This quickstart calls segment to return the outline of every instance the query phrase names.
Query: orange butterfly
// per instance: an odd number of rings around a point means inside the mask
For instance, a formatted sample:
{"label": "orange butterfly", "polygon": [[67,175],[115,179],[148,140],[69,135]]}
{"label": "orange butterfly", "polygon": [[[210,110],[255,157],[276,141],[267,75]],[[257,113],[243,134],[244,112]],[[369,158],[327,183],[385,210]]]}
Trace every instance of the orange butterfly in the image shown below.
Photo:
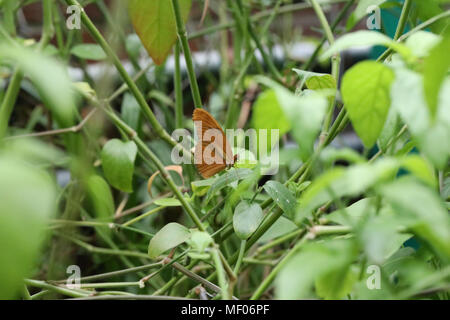
{"label": "orange butterfly", "polygon": [[195,148],[194,159],[198,171],[203,178],[208,178],[225,169],[233,166],[237,159],[237,155],[233,155],[229,142],[227,140],[224,132],[219,124],[208,112],[203,109],[198,108],[195,109],[192,117],[199,140]]}

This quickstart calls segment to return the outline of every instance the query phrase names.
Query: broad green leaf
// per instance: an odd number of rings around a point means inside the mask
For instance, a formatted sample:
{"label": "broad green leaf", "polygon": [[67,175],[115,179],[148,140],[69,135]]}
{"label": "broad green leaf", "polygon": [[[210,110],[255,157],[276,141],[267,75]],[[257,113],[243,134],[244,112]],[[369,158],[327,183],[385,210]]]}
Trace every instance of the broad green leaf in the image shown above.
{"label": "broad green leaf", "polygon": [[446,37],[437,45],[432,49],[429,55],[424,62],[424,88],[425,96],[430,112],[432,119],[436,116],[438,107],[439,93],[442,87],[444,80],[448,73],[450,68],[450,35]]}
{"label": "broad green leaf", "polygon": [[23,279],[32,276],[33,268],[38,261],[39,251],[46,236],[48,219],[52,218],[56,210],[57,191],[52,179],[46,172],[27,163],[21,161],[21,158],[9,157],[2,149],[0,159],[0,248],[0,299],[16,299],[23,286]]}
{"label": "broad green leaf", "polygon": [[269,195],[278,206],[283,210],[287,217],[293,219],[295,215],[296,201],[295,197],[289,189],[285,186],[279,182],[275,181],[269,181],[265,183],[263,188]]}
{"label": "broad green leaf", "polygon": [[284,114],[282,109],[279,104],[275,90],[269,89],[260,94],[255,102],[253,106],[252,120],[252,124],[255,129],[265,129],[269,130],[274,129],[278,129],[280,138],[292,128],[290,123]]}
{"label": "broad green leaf", "polygon": [[318,296],[324,299],[330,300],[334,300],[341,299],[347,296],[352,290],[355,283],[358,279],[359,273],[357,268],[350,268],[347,266],[342,267],[344,268],[338,269],[320,276],[316,278],[315,284],[316,292]]}
{"label": "broad green leaf", "polygon": [[112,139],[105,144],[101,153],[102,165],[105,176],[109,183],[114,187],[125,192],[132,192],[132,181],[134,170],[134,164],[137,153],[137,148],[134,142],[130,141],[125,143],[117,139]]}
{"label": "broad green leaf", "polygon": [[76,56],[83,59],[94,60],[103,60],[107,57],[101,46],[100,46],[96,44],[79,44],[75,46],[71,49],[71,53]]}
{"label": "broad green leaf", "polygon": [[356,225],[365,216],[370,214],[374,212],[374,205],[375,203],[373,198],[364,198],[343,209],[340,209],[332,212],[323,218],[327,221],[331,221],[338,224],[345,225]]}
{"label": "broad green leaf", "polygon": [[123,121],[137,132],[139,128],[141,121],[141,110],[134,96],[129,93],[125,93],[123,99],[121,107],[121,113]]}
{"label": "broad green leaf", "polygon": [[386,150],[387,147],[389,143],[395,136],[398,133],[400,125],[399,116],[397,111],[395,108],[391,107],[389,110],[384,126],[379,136],[378,141],[378,146],[379,146],[381,150]]}
{"label": "broad green leaf", "polygon": [[211,244],[213,243],[213,240],[211,236],[206,232],[202,232],[197,230],[193,230],[192,232],[191,230],[191,236],[189,240],[187,240],[187,242],[191,247],[194,250],[198,253],[204,253],[205,249]]}
{"label": "broad green leaf", "polygon": [[208,179],[195,181],[191,182],[191,187],[194,194],[198,197],[200,197],[206,194],[216,179],[217,178],[210,178]]}
{"label": "broad green leaf", "polygon": [[419,74],[403,68],[399,68],[395,70],[396,78],[392,86],[391,94],[392,104],[392,108],[395,108],[402,119],[408,125],[408,129],[417,140],[419,148],[431,160],[433,164],[439,168],[444,168],[450,153],[450,80],[445,80],[440,91],[438,109],[435,121],[431,121],[430,113],[425,100],[423,80]]}
{"label": "broad green leaf", "polygon": [[168,250],[173,248],[187,241],[191,237],[191,233],[189,229],[177,223],[169,223],[156,233],[156,234],[150,241],[148,248],[148,253],[149,257],[153,259],[157,257]]}
{"label": "broad green leaf", "polygon": [[112,220],[115,210],[114,202],[110,187],[105,180],[101,177],[94,174],[89,176],[86,180],[86,184],[85,186],[89,202],[92,208],[93,213],[95,217],[103,221],[108,221]]}
{"label": "broad green leaf", "polygon": [[351,68],[344,76],[342,86],[342,96],[347,110],[355,130],[367,148],[373,146],[381,132],[385,124],[391,102],[390,99],[390,91],[391,85],[394,79],[394,74],[389,68],[382,64],[377,62],[368,61],[362,62]]}
{"label": "broad green leaf", "polygon": [[446,262],[450,261],[450,219],[447,211],[444,207],[438,195],[429,188],[415,181],[410,177],[404,177],[380,188],[378,192],[391,204],[397,215],[407,219],[408,227],[415,233],[427,241],[440,255]]}
{"label": "broad green leaf", "polygon": [[157,199],[153,202],[157,205],[167,207],[174,207],[181,206],[181,205],[180,201],[176,198],[160,198],[162,199]]}
{"label": "broad green leaf", "polygon": [[383,158],[371,164],[367,163],[357,164],[346,168],[336,167],[326,172],[321,176],[315,179],[311,185],[301,196],[299,200],[300,204],[297,209],[296,218],[296,222],[299,223],[306,217],[312,214],[313,211],[328,201],[346,196],[356,196],[381,183],[394,177],[400,167],[407,169],[418,178],[431,185],[435,185],[435,179],[433,175],[432,169],[424,160],[417,156],[413,156],[400,159],[394,158]]}
{"label": "broad green leaf", "polygon": [[[177,38],[177,31],[175,19],[171,1],[165,0],[153,0],[151,1],[129,0],[129,12],[134,27],[144,46],[156,64],[160,65],[164,62],[171,50]],[[186,21],[191,7],[191,0],[179,0],[180,8],[183,20]]]}
{"label": "broad green leaf", "polygon": [[387,36],[379,32],[373,31],[368,31],[364,30],[347,34],[339,38],[329,49],[325,51],[320,58],[321,60],[325,60],[331,57],[332,55],[344,50],[354,47],[367,46],[373,46],[380,45],[388,47],[399,53],[408,60],[411,58],[411,50],[404,45],[393,40]]}
{"label": "broad green leaf", "polygon": [[336,89],[337,85],[336,84],[336,80],[329,74],[312,72],[293,68],[293,71],[297,73],[301,81],[302,81],[299,87],[303,87],[303,83],[306,83],[307,87],[312,90],[329,89]]}
{"label": "broad green leaf", "polygon": [[0,60],[11,61],[17,63],[36,88],[46,107],[50,109],[61,127],[69,127],[75,124],[76,107],[74,101],[74,96],[72,84],[63,66],[59,62],[36,51],[23,47],[11,45],[0,44]]}
{"label": "broad green leaf", "polygon": [[286,218],[283,216],[281,216],[263,235],[258,241],[258,243],[265,243],[273,239],[284,235],[297,229],[297,225],[290,220]]}
{"label": "broad green leaf", "polygon": [[330,89],[336,89],[336,86],[337,87],[335,78],[329,74],[326,74],[318,76],[313,76],[307,79],[306,81],[306,85],[309,89],[313,90]]}
{"label": "broad green leaf", "polygon": [[[423,22],[439,14],[443,13],[443,10],[440,5],[444,1],[440,0],[429,0],[425,1],[421,0],[413,0],[419,17]],[[429,28],[435,33],[438,34],[446,28],[448,27],[448,19],[441,19],[432,24]]]}
{"label": "broad green leaf", "polygon": [[[356,254],[354,242],[348,240],[335,240],[324,242],[305,244],[297,254],[291,258],[285,266],[280,271],[275,281],[275,293],[277,299],[301,299],[312,298],[313,294],[312,290],[314,283],[324,276],[336,273],[346,274]],[[336,289],[342,286],[348,281],[343,277],[335,277],[333,285]]]}
{"label": "broad green leaf", "polygon": [[232,168],[226,172],[222,175],[217,178],[211,186],[207,193],[206,202],[207,202],[219,191],[229,185],[240,180],[245,179],[252,175],[252,170],[245,168],[238,169]]}
{"label": "broad green leaf", "polygon": [[412,234],[400,233],[396,230],[402,225],[395,218],[395,213],[389,214],[391,215],[380,214],[368,220],[360,231],[358,235],[370,262],[379,265],[383,263],[403,245],[405,241],[412,237]]}
{"label": "broad green leaf", "polygon": [[251,235],[259,226],[264,216],[261,207],[255,203],[251,204],[246,201],[241,201],[236,207],[234,212],[233,219],[233,226],[237,236],[244,240],[248,239]]}
{"label": "broad green leaf", "polygon": [[406,46],[411,49],[413,55],[417,57],[422,58],[428,56],[431,49],[437,45],[441,41],[441,37],[437,35],[430,32],[422,31],[418,31],[407,38],[405,42]]}
{"label": "broad green leaf", "polygon": [[287,89],[275,82],[265,77],[258,76],[255,79],[261,83],[274,89],[276,93],[278,101],[286,117],[291,123],[292,133],[300,148],[300,155],[303,160],[307,160],[313,151],[314,143],[320,131],[322,123],[328,104],[327,99],[319,94],[312,91],[311,94],[305,95],[300,97],[295,95]]}

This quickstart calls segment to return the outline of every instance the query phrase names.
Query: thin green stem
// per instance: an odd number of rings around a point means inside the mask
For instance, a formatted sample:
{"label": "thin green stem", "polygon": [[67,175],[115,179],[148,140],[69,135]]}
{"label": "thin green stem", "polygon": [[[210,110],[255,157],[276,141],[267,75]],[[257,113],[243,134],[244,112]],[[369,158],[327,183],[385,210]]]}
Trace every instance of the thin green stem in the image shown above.
{"label": "thin green stem", "polygon": [[230,298],[228,290],[228,285],[226,280],[225,271],[220,258],[219,251],[217,248],[212,248],[211,253],[214,263],[215,264],[218,278],[219,285],[221,289],[222,294],[222,298],[225,300],[229,300]]}
{"label": "thin green stem", "polygon": [[172,0],[172,3],[174,11],[177,29],[178,36],[182,47],[185,59],[191,87],[192,95],[194,102],[196,108],[202,108],[202,102],[199,88],[195,72],[191,53],[187,37],[187,34],[182,16],[181,11],[178,0]]}
{"label": "thin green stem", "polygon": [[412,0],[405,0],[403,6],[400,18],[397,27],[394,37],[394,40],[398,40],[403,33],[403,32],[405,28],[412,4]]}
{"label": "thin green stem", "polygon": [[256,300],[260,298],[272,283],[278,273],[289,261],[299,250],[308,239],[308,234],[306,234],[282,259],[272,270],[270,273],[255,291],[250,300]]}
{"label": "thin green stem", "polygon": [[122,78],[125,82],[138,103],[142,111],[149,121],[158,136],[167,143],[172,146],[176,146],[177,144],[159,123],[143,95],[133,80],[123,66],[120,60],[111,47],[106,41],[102,35],[87,15],[80,4],[75,0],[65,0],[70,5],[75,5],[81,8],[81,20],[95,41],[100,45],[111,60]]}
{"label": "thin green stem", "polygon": [[240,268],[244,257],[246,245],[246,240],[242,240],[241,243],[240,249],[238,257],[234,270],[234,274],[237,276],[239,273]]}
{"label": "thin green stem", "polygon": [[124,226],[128,226],[137,222],[151,215],[160,211],[165,208],[167,208],[164,206],[160,206],[138,216],[122,224]]}
{"label": "thin green stem", "polygon": [[174,57],[175,61],[174,84],[175,98],[175,124],[176,128],[183,128],[183,120],[184,116],[183,107],[183,99],[182,84],[180,56],[180,52],[181,50],[179,41],[175,45],[175,53]]}

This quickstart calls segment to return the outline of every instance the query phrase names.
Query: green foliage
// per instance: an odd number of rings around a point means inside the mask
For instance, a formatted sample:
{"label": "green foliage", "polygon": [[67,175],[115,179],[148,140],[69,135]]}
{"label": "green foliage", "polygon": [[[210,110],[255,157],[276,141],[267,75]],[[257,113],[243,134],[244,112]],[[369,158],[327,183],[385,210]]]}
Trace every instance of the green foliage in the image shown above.
{"label": "green foliage", "polygon": [[132,181],[134,170],[134,164],[137,153],[137,148],[134,142],[131,141],[126,143],[116,139],[108,141],[103,148],[101,153],[102,165],[105,176],[111,185],[120,190],[127,192],[133,192]]}
{"label": "green foliage", "polygon": [[344,76],[341,90],[346,109],[357,133],[367,148],[371,147],[377,140],[382,130],[388,114],[390,105],[390,87],[394,77],[394,73],[387,67],[381,63],[367,61],[359,63],[348,71]]}
{"label": "green foliage", "polygon": [[166,251],[175,247],[187,241],[191,236],[190,230],[183,226],[177,223],[169,223],[160,230],[158,232],[151,240],[148,246],[148,254],[150,258],[155,258]]}
{"label": "green foliage", "polygon": [[263,212],[261,208],[258,204],[251,204],[245,201],[242,201],[236,206],[233,217],[233,226],[237,236],[242,239],[245,240],[257,229],[261,222],[263,218]]}
{"label": "green foliage", "polygon": [[[146,1],[132,0],[129,3],[129,11],[134,27],[142,42],[151,57],[156,64],[162,64],[169,54],[177,38],[177,30],[171,1],[163,0]],[[179,0],[184,20],[188,17],[191,5],[191,0]]]}
{"label": "green foliage", "polygon": [[[326,40],[314,39],[315,53],[303,63],[284,51],[284,61],[274,61],[270,47],[290,48],[293,39],[305,39],[289,21],[303,21],[303,6],[279,1],[219,1],[209,6],[203,23],[188,14],[204,3],[187,0],[117,1],[62,1],[69,5],[90,6],[82,12],[82,30],[65,29],[65,7],[59,2],[43,0],[42,36],[31,39],[16,14],[29,12],[27,6],[38,1],[0,1],[0,223],[0,299],[39,298],[81,297],[89,299],[115,294],[131,299],[179,297],[200,298],[303,299],[448,299],[450,251],[450,72],[447,0],[405,1],[364,0],[347,2],[338,15],[329,15],[324,1],[309,1]],[[190,138],[180,149],[172,133],[175,127],[193,134],[192,108],[203,107],[228,128],[243,128],[230,143],[237,162],[211,177],[203,180],[192,162],[178,163],[175,155],[187,157],[196,150]],[[369,5],[401,9],[395,40],[380,31],[351,31],[357,23],[363,23]],[[375,62],[366,59],[348,68],[343,51],[359,47],[383,46],[387,49]],[[191,52],[213,49],[220,53],[220,70],[199,68]],[[49,280],[64,279],[69,265],[79,265],[86,279],[86,288],[76,289]],[[266,131],[279,130],[277,141],[258,135]],[[100,18],[91,22],[91,7],[99,9]],[[248,128],[257,133],[256,146],[251,143]],[[151,58],[141,55],[144,46]],[[175,48],[174,61],[167,58]],[[283,24],[275,23],[280,18],[283,9]],[[267,168],[276,169],[267,176]]]}

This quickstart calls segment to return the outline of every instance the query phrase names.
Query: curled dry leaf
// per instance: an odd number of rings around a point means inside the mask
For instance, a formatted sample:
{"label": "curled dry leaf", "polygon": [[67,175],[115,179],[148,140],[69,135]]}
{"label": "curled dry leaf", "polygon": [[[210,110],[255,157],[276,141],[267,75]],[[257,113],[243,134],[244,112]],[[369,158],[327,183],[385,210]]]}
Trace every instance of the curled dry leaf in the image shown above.
{"label": "curled dry leaf", "polygon": [[[181,166],[175,165],[169,165],[171,166],[167,166],[164,168],[168,171],[173,171],[178,173],[178,174],[181,178],[183,186],[185,185],[184,180],[183,174],[183,170]],[[148,183],[147,189],[150,196],[153,197],[151,190],[152,185],[154,180],[159,173],[160,175],[160,171],[158,170],[149,178]]]}

